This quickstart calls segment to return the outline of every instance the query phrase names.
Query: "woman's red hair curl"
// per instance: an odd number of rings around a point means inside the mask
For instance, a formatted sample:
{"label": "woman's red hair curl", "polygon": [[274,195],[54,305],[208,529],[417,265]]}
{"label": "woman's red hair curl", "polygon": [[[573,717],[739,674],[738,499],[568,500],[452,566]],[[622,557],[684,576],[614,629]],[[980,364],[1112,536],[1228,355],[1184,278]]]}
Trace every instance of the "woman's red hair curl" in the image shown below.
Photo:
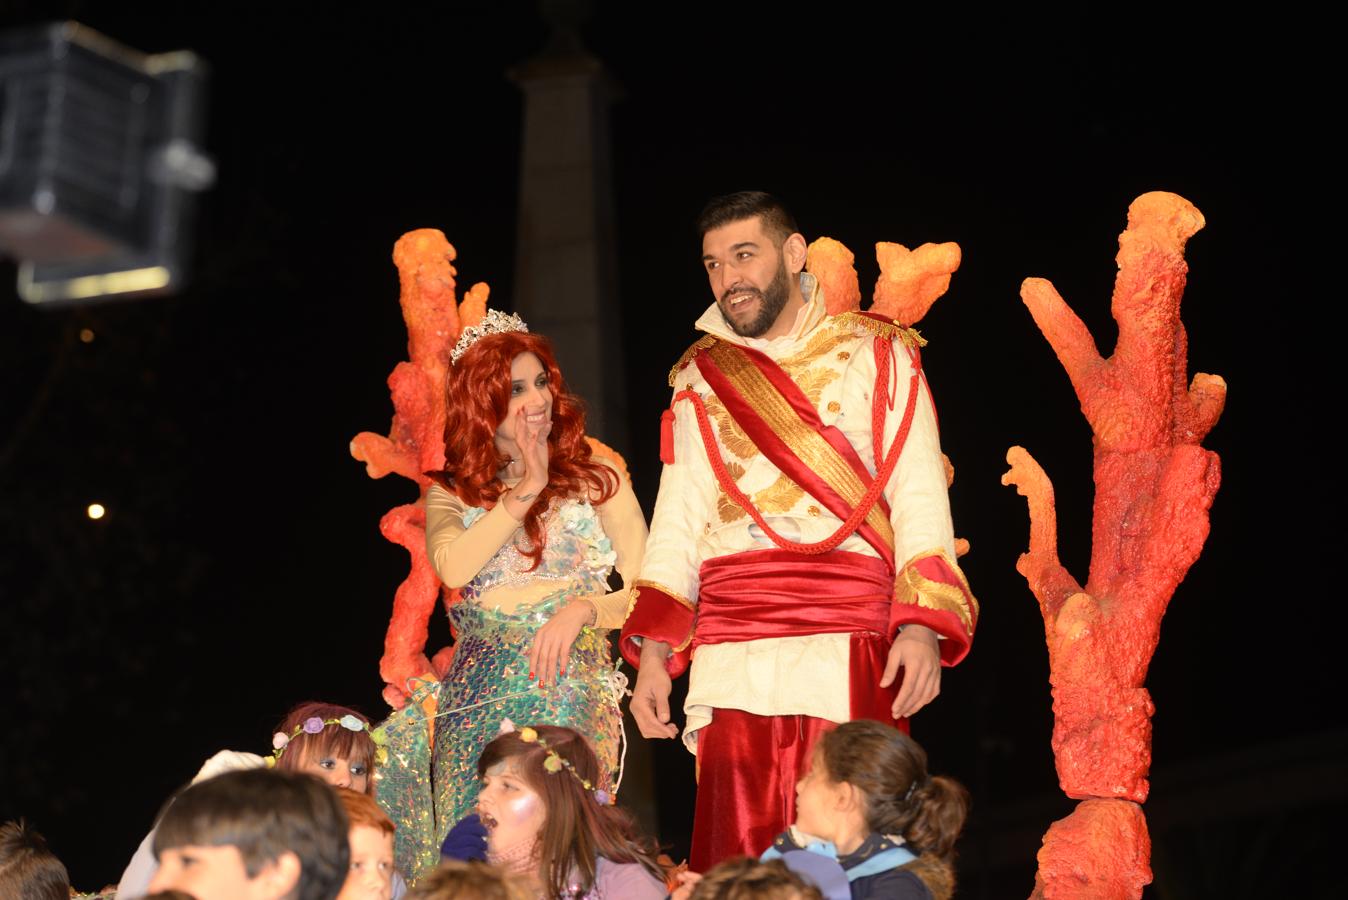
{"label": "woman's red hair curl", "polygon": [[530,547],[519,549],[538,566],[546,539],[539,519],[554,498],[584,497],[597,504],[609,500],[619,488],[614,470],[595,460],[585,436],[585,421],[582,400],[568,391],[548,338],[522,331],[481,337],[452,365],[447,379],[445,437],[446,469],[433,477],[471,506],[489,506],[498,501],[506,489],[498,474],[510,461],[496,446],[494,439],[500,423],[504,420],[511,395],[511,364],[518,355],[528,351],[538,357],[547,376],[552,395],[552,428],[548,437],[549,455],[548,484],[526,514],[523,525]]}

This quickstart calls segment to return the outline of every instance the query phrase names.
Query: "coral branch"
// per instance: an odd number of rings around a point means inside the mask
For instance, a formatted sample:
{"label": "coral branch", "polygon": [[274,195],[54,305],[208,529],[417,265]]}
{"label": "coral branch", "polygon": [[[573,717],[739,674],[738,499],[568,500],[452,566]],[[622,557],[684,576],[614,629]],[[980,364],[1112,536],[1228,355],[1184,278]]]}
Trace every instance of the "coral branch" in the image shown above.
{"label": "coral branch", "polygon": [[948,290],[952,274],[960,267],[961,251],[956,243],[924,244],[912,251],[900,244],[880,242],[875,245],[881,273],[876,285],[871,311],[882,314],[907,325],[914,325],[922,319],[936,300]]}
{"label": "coral branch", "polygon": [[1201,442],[1215,425],[1224,408],[1227,389],[1226,382],[1219,376],[1197,372],[1186,396],[1187,403],[1176,407],[1176,430],[1175,437],[1177,441],[1196,444]]}
{"label": "coral branch", "polygon": [[[409,550],[411,570],[396,592],[379,671],[387,684],[383,696],[399,708],[409,692],[409,681],[435,676],[425,652],[429,620],[441,588],[425,551],[424,496],[430,481],[426,473],[445,468],[443,433],[445,418],[443,387],[448,373],[449,353],[463,325],[480,321],[489,291],[485,284],[474,285],[460,305],[455,298],[455,250],[437,229],[421,229],[404,234],[395,245],[392,257],[399,272],[400,302],[408,333],[408,361],[399,363],[387,379],[395,412],[388,437],[364,431],[351,440],[351,456],[366,463],[367,473],[375,479],[394,472],[418,485],[419,501],[391,509],[381,520],[381,531],[387,539]],[[448,657],[443,650],[434,659],[444,665]]]}
{"label": "coral branch", "polygon": [[1081,591],[1079,584],[1061,564],[1057,552],[1057,529],[1053,485],[1043,469],[1024,448],[1016,446],[1009,449],[1006,459],[1012,468],[1002,476],[1002,485],[1015,485],[1019,494],[1027,498],[1031,525],[1028,551],[1017,560],[1017,570],[1027,579],[1046,616],[1054,616],[1065,597]]}
{"label": "coral branch", "polygon": [[[1187,271],[1184,243],[1205,224],[1200,212],[1180,196],[1158,192],[1141,196],[1130,206],[1127,230],[1120,237],[1112,310],[1120,335],[1111,357],[1102,360],[1090,332],[1045,279],[1026,279],[1021,296],[1067,372],[1094,433],[1095,496],[1090,571],[1086,587],[1067,594],[1054,544],[1052,489],[1039,466],[1019,447],[1007,453],[1012,469],[1002,478],[1030,500],[1031,548],[1016,565],[1039,600],[1045,619],[1055,717],[1053,745],[1061,787],[1072,798],[1146,799],[1153,705],[1143,683],[1170,597],[1200,553],[1209,531],[1208,513],[1220,483],[1220,459],[1198,445],[1220,417],[1227,387],[1220,377],[1200,373],[1185,390],[1188,341],[1179,313]],[[1035,897],[1137,897],[1150,877],[1146,862],[1149,845],[1140,808],[1119,800],[1089,800],[1045,835]]]}
{"label": "coral branch", "polygon": [[412,692],[410,681],[428,676],[433,669],[424,653],[429,618],[439,595],[439,581],[428,558],[425,545],[425,508],[420,502],[396,507],[381,518],[380,529],[385,538],[408,549],[412,570],[396,591],[390,626],[385,639],[385,651],[380,663],[380,675],[396,695],[408,695]]}
{"label": "coral branch", "polygon": [[806,269],[817,278],[824,295],[827,312],[831,315],[859,309],[861,296],[858,277],[854,267],[854,255],[844,244],[832,238],[822,237],[810,243],[807,252]]}
{"label": "coral branch", "polygon": [[1047,339],[1065,370],[1085,410],[1093,377],[1098,379],[1103,362],[1094,339],[1085,325],[1075,314],[1048,280],[1037,278],[1028,278],[1022,283],[1021,296],[1036,324]]}

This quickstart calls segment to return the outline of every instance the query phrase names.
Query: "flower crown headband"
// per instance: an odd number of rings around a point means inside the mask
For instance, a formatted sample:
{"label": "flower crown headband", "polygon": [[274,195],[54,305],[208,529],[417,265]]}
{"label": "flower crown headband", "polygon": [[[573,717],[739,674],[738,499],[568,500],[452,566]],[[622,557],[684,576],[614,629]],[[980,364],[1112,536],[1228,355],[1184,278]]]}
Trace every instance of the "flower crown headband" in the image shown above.
{"label": "flower crown headband", "polygon": [[479,323],[464,329],[450,354],[451,364],[457,364],[461,356],[478,340],[489,335],[516,332],[528,332],[528,325],[516,314],[509,314],[493,309],[487,311]]}
{"label": "flower crown headband", "polygon": [[[521,742],[536,744],[547,753],[542,766],[549,774],[555,774],[565,769],[579,782],[586,792],[591,793],[595,801],[602,806],[610,806],[616,804],[616,798],[604,788],[597,788],[587,779],[579,775],[571,761],[562,756],[532,727],[527,726],[517,731]],[[515,725],[508,719],[503,719],[499,734],[516,733]]]}
{"label": "flower crown headband", "polygon": [[292,741],[302,733],[313,735],[319,734],[331,725],[337,725],[351,732],[368,732],[376,744],[376,749],[373,761],[376,766],[384,766],[387,761],[387,752],[378,736],[371,729],[368,723],[351,713],[338,718],[324,719],[316,716],[306,719],[288,735],[283,732],[275,733],[272,740],[273,754],[266,759],[266,767],[274,768],[289,747]]}

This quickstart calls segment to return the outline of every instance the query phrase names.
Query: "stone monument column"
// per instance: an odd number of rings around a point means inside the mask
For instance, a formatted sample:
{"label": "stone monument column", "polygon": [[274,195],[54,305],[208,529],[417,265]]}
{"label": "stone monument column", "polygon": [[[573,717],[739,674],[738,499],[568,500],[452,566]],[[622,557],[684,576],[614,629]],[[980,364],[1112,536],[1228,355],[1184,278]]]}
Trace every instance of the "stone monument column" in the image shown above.
{"label": "stone monument column", "polygon": [[524,93],[524,107],[514,307],[532,329],[552,338],[568,384],[587,404],[589,433],[624,453],[627,449],[626,391],[617,290],[617,269],[607,109],[616,92],[601,63],[583,48],[574,26],[578,11],[573,4],[545,3],[542,11],[553,22],[553,34],[544,50],[509,73]]}

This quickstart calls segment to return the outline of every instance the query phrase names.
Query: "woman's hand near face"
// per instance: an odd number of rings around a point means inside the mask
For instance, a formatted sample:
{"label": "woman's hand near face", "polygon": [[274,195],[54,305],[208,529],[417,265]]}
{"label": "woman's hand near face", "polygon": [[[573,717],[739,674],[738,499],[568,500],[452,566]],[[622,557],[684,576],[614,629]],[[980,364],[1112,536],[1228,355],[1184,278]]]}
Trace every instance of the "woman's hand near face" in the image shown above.
{"label": "woman's hand near face", "polygon": [[553,424],[550,420],[528,424],[524,406],[516,412],[517,419],[515,432],[525,473],[518,488],[523,489],[527,487],[541,491],[547,484],[550,449],[547,440]]}
{"label": "woman's hand near face", "polygon": [[504,496],[508,511],[516,520],[522,520],[542,490],[547,486],[550,451],[547,439],[552,427],[551,421],[529,424],[526,419],[525,410],[522,406],[516,413],[515,426],[516,442],[520,452],[520,460],[524,467],[524,473],[519,483]]}
{"label": "woman's hand near face", "polygon": [[530,677],[538,680],[540,687],[555,683],[559,675],[564,675],[571,647],[583,627],[593,622],[597,614],[594,605],[584,598],[577,596],[559,610],[538,631],[529,651]]}

